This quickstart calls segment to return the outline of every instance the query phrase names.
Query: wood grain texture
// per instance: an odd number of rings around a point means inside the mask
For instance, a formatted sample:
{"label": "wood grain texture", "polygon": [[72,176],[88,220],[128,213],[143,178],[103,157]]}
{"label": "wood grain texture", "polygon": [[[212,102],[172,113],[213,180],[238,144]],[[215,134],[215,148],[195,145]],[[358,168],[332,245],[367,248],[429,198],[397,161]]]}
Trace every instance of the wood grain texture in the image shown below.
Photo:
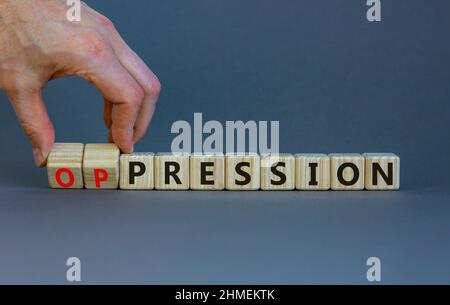
{"label": "wood grain texture", "polygon": [[[119,163],[120,149],[114,144],[107,143],[109,144],[86,144],[84,152],[83,171],[85,186],[88,189],[117,189],[119,184]],[[107,173],[106,177],[102,174]],[[98,179],[96,180],[96,171]]]}
{"label": "wood grain texture", "polygon": [[158,190],[188,190],[190,186],[190,175],[189,171],[190,163],[190,155],[182,153],[157,153],[154,158],[155,180],[155,188]]}
{"label": "wood grain texture", "polygon": [[262,190],[293,190],[295,187],[295,157],[291,154],[267,154],[260,156],[260,170],[261,178],[260,182]]}
{"label": "wood grain texture", "polygon": [[330,159],[328,155],[324,154],[295,154],[296,164],[296,190],[329,190],[331,182],[330,175]]}
{"label": "wood grain texture", "polygon": [[331,165],[331,190],[364,190],[364,180],[365,175],[364,171],[365,167],[365,162],[364,157],[360,154],[348,154],[329,154]]}
{"label": "wood grain texture", "polygon": [[225,188],[228,190],[258,190],[260,187],[260,159],[259,155],[251,153],[230,153],[225,156]]}
{"label": "wood grain texture", "polygon": [[193,190],[223,190],[225,187],[225,158],[223,154],[217,154],[192,154],[190,157],[190,188]]}
{"label": "wood grain texture", "polygon": [[[52,188],[61,188],[80,189],[84,187],[82,168],[84,149],[84,144],[78,143],[55,143],[52,150],[49,155],[47,161],[47,170],[49,185]],[[61,185],[56,178],[56,174],[59,171]],[[73,175],[71,179],[71,175]]]}
{"label": "wood grain texture", "polygon": [[120,157],[120,189],[129,190],[150,190],[154,188],[154,153],[135,153],[131,154],[122,154]]}
{"label": "wood grain texture", "polygon": [[400,187],[400,158],[396,155],[392,153],[365,153],[363,155],[365,159],[365,188],[368,190],[398,190]]}

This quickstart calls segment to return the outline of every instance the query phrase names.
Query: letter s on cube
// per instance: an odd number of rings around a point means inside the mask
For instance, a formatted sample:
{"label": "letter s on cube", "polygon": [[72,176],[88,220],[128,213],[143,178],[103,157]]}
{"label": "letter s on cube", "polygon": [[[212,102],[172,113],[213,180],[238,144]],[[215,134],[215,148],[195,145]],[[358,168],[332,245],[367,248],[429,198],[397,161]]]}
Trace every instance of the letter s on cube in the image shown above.
{"label": "letter s on cube", "polygon": [[225,173],[226,177],[225,186],[226,190],[243,191],[258,190],[260,187],[260,156],[254,153],[228,153],[225,157]]}

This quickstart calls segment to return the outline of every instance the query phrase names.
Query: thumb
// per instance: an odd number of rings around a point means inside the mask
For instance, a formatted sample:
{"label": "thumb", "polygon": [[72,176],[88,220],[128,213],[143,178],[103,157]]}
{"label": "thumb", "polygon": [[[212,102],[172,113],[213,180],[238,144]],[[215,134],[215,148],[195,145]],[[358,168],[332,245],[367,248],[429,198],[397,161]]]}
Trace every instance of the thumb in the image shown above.
{"label": "thumb", "polygon": [[48,156],[53,147],[55,135],[53,125],[50,119],[44,102],[42,96],[41,90],[23,90],[5,91],[12,104],[22,128],[31,143],[36,166],[40,167],[44,167]]}

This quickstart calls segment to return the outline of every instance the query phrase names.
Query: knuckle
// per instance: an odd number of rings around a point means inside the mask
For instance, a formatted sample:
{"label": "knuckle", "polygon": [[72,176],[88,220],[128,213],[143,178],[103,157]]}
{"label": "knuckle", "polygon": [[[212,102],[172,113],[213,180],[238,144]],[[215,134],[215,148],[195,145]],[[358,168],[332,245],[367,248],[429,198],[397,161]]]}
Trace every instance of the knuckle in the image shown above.
{"label": "knuckle", "polygon": [[105,16],[101,14],[98,14],[97,20],[98,22],[101,26],[110,30],[115,30],[115,27],[113,23],[110,19]]}
{"label": "knuckle", "polygon": [[104,60],[108,58],[110,54],[110,49],[108,44],[104,38],[99,34],[95,32],[90,32],[83,35],[79,38],[81,41],[80,45],[83,47],[83,52],[85,56],[98,60]]}
{"label": "knuckle", "polygon": [[126,98],[132,106],[134,106],[139,107],[142,103],[144,99],[145,95],[144,89],[137,85],[133,86],[132,85],[129,89],[130,92],[127,94]]}
{"label": "knuckle", "polygon": [[34,139],[41,135],[46,135],[50,140],[54,140],[54,130],[52,122],[49,118],[44,118],[38,119],[31,117],[20,119],[19,122],[21,127],[25,133],[29,138]]}
{"label": "knuckle", "polygon": [[138,105],[140,105],[143,101],[145,96],[145,92],[144,91],[140,86],[137,86],[133,88],[133,98]]}
{"label": "knuckle", "polygon": [[146,85],[146,92],[151,96],[157,99],[159,97],[161,90],[161,83],[157,76],[155,75],[151,75],[153,76],[150,76]]}
{"label": "knuckle", "polygon": [[36,126],[33,122],[27,121],[20,121],[20,125],[24,132],[27,137],[31,139],[36,139],[39,135],[40,130],[37,125]]}

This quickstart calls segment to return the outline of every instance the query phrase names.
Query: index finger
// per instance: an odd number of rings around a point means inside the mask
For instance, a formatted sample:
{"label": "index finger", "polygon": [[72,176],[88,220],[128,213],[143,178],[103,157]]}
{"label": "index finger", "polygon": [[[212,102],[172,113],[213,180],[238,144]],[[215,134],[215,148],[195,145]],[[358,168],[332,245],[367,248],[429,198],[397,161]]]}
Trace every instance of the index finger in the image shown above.
{"label": "index finger", "polygon": [[80,76],[93,83],[102,94],[106,100],[112,104],[111,117],[111,131],[112,139],[124,153],[129,153],[133,152],[134,139],[134,129],[145,95],[144,91],[141,87],[129,73],[113,55],[106,63],[91,63],[89,67],[89,72],[79,73]]}

